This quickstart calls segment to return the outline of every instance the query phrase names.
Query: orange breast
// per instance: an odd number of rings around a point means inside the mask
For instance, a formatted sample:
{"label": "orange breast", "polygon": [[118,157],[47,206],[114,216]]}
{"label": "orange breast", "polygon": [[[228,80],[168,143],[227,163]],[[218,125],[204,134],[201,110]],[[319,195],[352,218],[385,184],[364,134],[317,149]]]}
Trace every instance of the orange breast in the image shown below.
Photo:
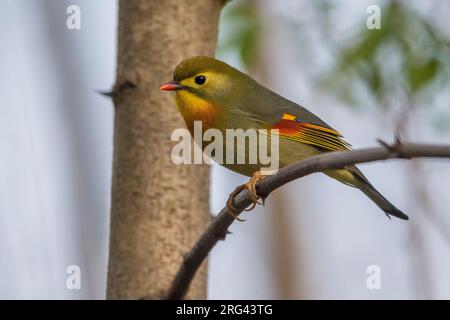
{"label": "orange breast", "polygon": [[210,128],[214,128],[216,119],[217,121],[218,112],[218,108],[209,102],[203,99],[198,97],[191,93],[187,91],[178,91],[175,97],[177,106],[184,119],[189,130],[192,132],[194,123],[194,121],[201,121],[202,123],[203,130]]}

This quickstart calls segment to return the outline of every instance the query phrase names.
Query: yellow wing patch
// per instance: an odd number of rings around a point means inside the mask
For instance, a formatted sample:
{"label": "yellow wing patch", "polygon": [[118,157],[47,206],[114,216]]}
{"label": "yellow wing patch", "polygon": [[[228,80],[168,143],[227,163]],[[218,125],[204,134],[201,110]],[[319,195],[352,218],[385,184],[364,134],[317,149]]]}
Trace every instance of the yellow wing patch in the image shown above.
{"label": "yellow wing patch", "polygon": [[291,120],[295,121],[296,120],[296,116],[286,113],[284,113],[282,117],[283,120]]}

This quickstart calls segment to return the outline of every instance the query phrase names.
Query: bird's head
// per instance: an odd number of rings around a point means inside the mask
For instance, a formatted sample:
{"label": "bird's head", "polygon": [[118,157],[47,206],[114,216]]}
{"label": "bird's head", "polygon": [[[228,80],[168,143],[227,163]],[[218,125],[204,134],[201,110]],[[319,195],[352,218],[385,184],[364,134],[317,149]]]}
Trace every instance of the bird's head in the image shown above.
{"label": "bird's head", "polygon": [[172,80],[160,86],[161,90],[176,92],[175,96],[177,104],[184,117],[194,114],[217,113],[219,109],[222,112],[229,108],[237,108],[240,101],[253,80],[245,74],[223,62],[211,57],[201,56],[197,56],[182,61],[175,69]]}

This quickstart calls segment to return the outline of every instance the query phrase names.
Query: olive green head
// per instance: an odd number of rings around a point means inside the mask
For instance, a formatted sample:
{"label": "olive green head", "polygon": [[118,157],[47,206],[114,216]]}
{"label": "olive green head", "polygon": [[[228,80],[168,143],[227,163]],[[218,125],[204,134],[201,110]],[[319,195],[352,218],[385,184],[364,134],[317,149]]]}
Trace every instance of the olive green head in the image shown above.
{"label": "olive green head", "polygon": [[171,91],[180,91],[184,90],[201,98],[209,101],[218,103],[225,107],[241,96],[253,81],[250,77],[225,63],[211,57],[203,56],[195,56],[187,59],[181,62],[175,69],[173,76],[173,80],[163,85],[160,89]]}

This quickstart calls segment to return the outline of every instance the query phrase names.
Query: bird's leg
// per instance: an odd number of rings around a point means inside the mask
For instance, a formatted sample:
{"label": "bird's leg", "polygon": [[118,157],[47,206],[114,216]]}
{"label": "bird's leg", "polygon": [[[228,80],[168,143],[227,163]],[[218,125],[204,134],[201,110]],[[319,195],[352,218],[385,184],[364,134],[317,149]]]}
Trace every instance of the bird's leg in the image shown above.
{"label": "bird's leg", "polygon": [[244,210],[246,211],[250,211],[257,205],[255,204],[259,204],[263,205],[265,201],[258,202],[261,198],[257,193],[256,188],[256,184],[260,181],[266,177],[260,172],[262,171],[256,171],[251,178],[245,185],[245,187],[249,190],[251,201],[252,199],[253,204],[252,206]]}
{"label": "bird's leg", "polygon": [[256,187],[256,183],[266,177],[259,171],[258,171],[253,174],[251,179],[245,184],[238,186],[230,195],[227,202],[227,207],[229,214],[239,221],[245,221],[245,220],[238,218],[238,211],[233,205],[234,199],[242,190],[246,189],[249,191],[250,197],[253,203],[247,208],[243,211],[250,211],[254,209],[257,204],[264,204],[264,200],[260,201],[261,197],[257,195]]}

